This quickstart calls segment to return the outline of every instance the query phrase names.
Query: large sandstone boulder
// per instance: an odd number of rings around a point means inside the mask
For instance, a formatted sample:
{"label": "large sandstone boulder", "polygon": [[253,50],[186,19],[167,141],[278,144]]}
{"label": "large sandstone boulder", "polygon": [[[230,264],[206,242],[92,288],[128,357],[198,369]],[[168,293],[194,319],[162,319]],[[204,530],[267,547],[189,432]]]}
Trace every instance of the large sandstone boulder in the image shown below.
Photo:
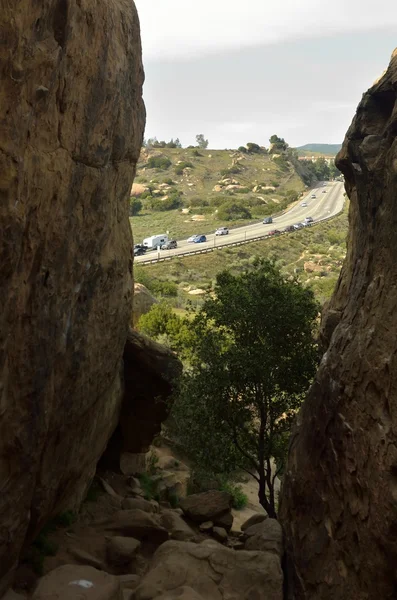
{"label": "large sandstone boulder", "polygon": [[283,534],[281,526],[277,520],[269,518],[246,529],[244,533],[247,538],[245,545],[245,550],[257,550],[276,553],[281,560],[284,552],[283,539]]}
{"label": "large sandstone boulder", "polygon": [[157,301],[143,284],[137,283],[135,281],[134,286],[133,304],[132,315],[132,324],[133,329],[137,325],[141,316],[149,312],[152,306],[157,303]]}
{"label": "large sandstone boulder", "polygon": [[160,544],[169,539],[169,535],[166,529],[161,525],[159,520],[156,515],[137,509],[123,510],[115,512],[110,518],[97,523],[96,527],[119,536],[134,537],[141,541],[149,541],[155,544]]}
{"label": "large sandstone boulder", "polygon": [[89,566],[64,565],[50,572],[40,580],[31,600],[47,600],[50,598],[53,600],[74,600],[78,598],[81,600],[121,600],[121,591],[120,582],[117,577]]}
{"label": "large sandstone boulder", "polygon": [[[396,560],[397,556],[397,306],[397,238],[396,215],[397,164],[397,52],[386,73],[363,97],[337,160],[337,165],[345,175],[347,192],[350,198],[348,252],[336,290],[324,317],[323,342],[328,345],[313,386],[300,413],[296,430],[292,437],[281,502],[281,518],[285,528],[290,559],[295,568],[294,586],[296,600],[330,600],[345,598],[392,600],[397,594]],[[328,314],[333,323],[327,326]]]}
{"label": "large sandstone boulder", "polygon": [[192,600],[240,600],[244,599],[267,600],[283,600],[283,578],[279,560],[273,553],[237,551],[225,547],[213,540],[206,540],[200,544],[172,541],[166,542],[156,551],[149,571],[135,591],[135,600],[164,600],[170,598]]}
{"label": "large sandstone boulder", "polygon": [[47,518],[79,503],[95,470],[96,464],[117,422],[122,393],[121,366],[132,302],[132,243],[128,212],[128,197],[141,145],[145,118],[141,93],[143,80],[139,24],[133,1],[85,2],[15,0],[1,4],[0,82],[0,308],[0,482],[0,594],[4,591],[24,540],[33,539]]}
{"label": "large sandstone boulder", "polygon": [[200,523],[207,521],[216,521],[217,517],[220,517],[226,513],[230,513],[232,502],[232,496],[226,492],[213,490],[209,491],[190,495],[180,501],[180,505],[185,515],[193,521]]}

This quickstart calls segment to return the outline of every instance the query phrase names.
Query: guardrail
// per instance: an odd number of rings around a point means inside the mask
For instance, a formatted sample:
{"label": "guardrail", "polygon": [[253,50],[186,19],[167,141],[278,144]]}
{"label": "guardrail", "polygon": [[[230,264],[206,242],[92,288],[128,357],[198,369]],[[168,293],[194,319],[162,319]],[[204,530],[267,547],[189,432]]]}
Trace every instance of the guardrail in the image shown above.
{"label": "guardrail", "polygon": [[[225,248],[238,246],[262,240],[278,238],[281,236],[293,234],[302,229],[298,229],[294,231],[284,231],[274,235],[264,234],[252,238],[226,243],[218,246],[214,246],[185,252],[184,253],[166,256],[158,256],[155,258],[137,262],[134,264],[141,265],[148,265],[172,260],[176,258],[181,258],[195,255],[208,253]],[[331,216],[322,219],[313,223],[306,225],[306,227],[312,227],[321,224],[334,218],[343,212],[344,204],[343,204],[342,209]]]}

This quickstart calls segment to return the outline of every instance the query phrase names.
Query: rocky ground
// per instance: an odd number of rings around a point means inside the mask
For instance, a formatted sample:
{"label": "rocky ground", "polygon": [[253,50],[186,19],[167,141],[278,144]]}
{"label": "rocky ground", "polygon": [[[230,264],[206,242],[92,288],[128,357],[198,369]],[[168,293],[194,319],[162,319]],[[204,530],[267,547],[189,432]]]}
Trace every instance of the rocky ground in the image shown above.
{"label": "rocky ground", "polygon": [[[283,580],[281,565],[283,550],[282,530],[277,521],[268,518],[257,505],[256,492],[250,481],[242,485],[249,498],[248,507],[242,511],[231,510],[232,497],[226,492],[212,491],[189,495],[181,499],[178,508],[172,508],[170,502],[147,500],[144,480],[107,471],[97,474],[95,497],[84,503],[75,521],[46,534],[44,538],[48,548],[56,549],[51,556],[43,557],[41,578],[34,574],[35,563],[30,548],[18,570],[14,590],[9,590],[7,600],[16,600],[15,593],[38,600],[49,595],[55,598],[78,594],[82,598],[100,598],[104,600],[123,597],[124,600],[231,600],[243,598],[254,598],[260,600],[281,600]],[[161,499],[172,490],[184,497],[190,469],[166,448],[155,448],[157,466],[161,474],[158,487]]]}

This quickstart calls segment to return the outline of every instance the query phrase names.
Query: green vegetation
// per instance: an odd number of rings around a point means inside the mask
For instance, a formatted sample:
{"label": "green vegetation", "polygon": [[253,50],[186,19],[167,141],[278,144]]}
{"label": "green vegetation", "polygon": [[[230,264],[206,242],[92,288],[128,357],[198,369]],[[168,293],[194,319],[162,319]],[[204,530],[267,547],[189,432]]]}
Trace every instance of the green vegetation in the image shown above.
{"label": "green vegetation", "polygon": [[343,213],[331,220],[312,227],[300,230],[288,235],[257,242],[234,248],[226,248],[207,254],[174,259],[170,262],[134,267],[135,279],[146,286],[156,295],[155,288],[156,282],[171,283],[177,288],[177,295],[168,299],[172,308],[182,309],[191,301],[200,304],[202,300],[193,298],[186,290],[190,287],[212,290],[217,272],[226,269],[236,275],[253,268],[256,258],[267,258],[275,261],[287,277],[297,275],[303,284],[313,290],[318,301],[322,304],[329,299],[337,282],[346,251],[346,239],[348,224],[347,214],[348,208],[347,203]]}
{"label": "green vegetation", "polygon": [[221,491],[225,491],[231,495],[233,499],[233,503],[232,504],[233,508],[237,510],[241,510],[246,507],[248,503],[248,499],[246,495],[243,491],[240,485],[229,481],[224,483],[220,486]]}
{"label": "green vegetation", "polygon": [[147,500],[154,500],[159,501],[160,497],[159,498],[158,485],[158,480],[154,479],[150,474],[144,473],[139,475],[139,479],[142,490],[144,494],[144,498]]}
{"label": "green vegetation", "polygon": [[130,201],[130,215],[132,216],[136,216],[142,209],[142,201],[137,198],[131,196]]}
{"label": "green vegetation", "polygon": [[199,148],[202,149],[207,149],[209,143],[207,138],[206,140],[203,134],[199,134],[197,135],[196,136],[196,142]]}
{"label": "green vegetation", "polygon": [[223,221],[235,221],[241,219],[250,219],[252,216],[250,211],[245,207],[232,201],[226,202],[219,207],[218,214],[218,218]]}
{"label": "green vegetation", "polygon": [[154,169],[167,170],[172,164],[168,157],[163,156],[159,157],[157,156],[154,156],[150,157],[147,164],[147,168],[152,169]]}
{"label": "green vegetation", "polygon": [[180,319],[180,324],[188,326],[190,336],[185,338],[187,367],[181,379],[179,392],[172,407],[170,426],[172,434],[191,460],[202,469],[223,476],[231,475],[239,470],[247,471],[258,483],[260,503],[271,517],[276,517],[276,501],[274,485],[276,475],[271,468],[272,459],[283,469],[292,421],[315,372],[317,361],[317,350],[313,336],[318,313],[318,306],[311,291],[303,287],[296,279],[285,278],[271,261],[258,260],[251,270],[235,276],[226,271],[217,276],[213,297],[208,298],[193,320]]}
{"label": "green vegetation", "polygon": [[[213,231],[222,224],[223,214],[216,211],[223,204],[232,200],[235,205],[242,209],[236,212],[236,218],[227,221],[230,226],[242,225],[287,208],[290,198],[287,193],[293,189],[298,195],[304,192],[305,185],[293,161],[288,157],[278,162],[273,161],[265,149],[252,142],[243,151],[227,150],[186,149],[169,147],[162,148],[161,155],[148,144],[142,151],[138,165],[136,182],[144,186],[135,200],[141,201],[142,207],[134,202],[131,220],[134,236],[137,242],[156,233],[169,231],[172,238],[180,239],[195,234]],[[195,214],[200,215],[200,221],[196,222]],[[275,190],[268,189],[269,185],[274,185]]]}

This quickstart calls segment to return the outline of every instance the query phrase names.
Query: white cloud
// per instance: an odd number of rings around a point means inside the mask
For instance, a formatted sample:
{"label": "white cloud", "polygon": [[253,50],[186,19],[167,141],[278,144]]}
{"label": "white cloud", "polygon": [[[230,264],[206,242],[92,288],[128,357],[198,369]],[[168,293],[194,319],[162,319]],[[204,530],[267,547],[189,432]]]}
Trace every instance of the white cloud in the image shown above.
{"label": "white cloud", "polygon": [[145,60],[178,59],[182,60],[219,51],[252,46],[302,38],[327,36],[337,33],[343,33],[397,26],[397,13],[394,0],[379,0],[375,3],[371,0],[335,0],[331,3],[325,3],[318,0],[246,0],[242,3],[232,0],[135,0],[140,17]]}

